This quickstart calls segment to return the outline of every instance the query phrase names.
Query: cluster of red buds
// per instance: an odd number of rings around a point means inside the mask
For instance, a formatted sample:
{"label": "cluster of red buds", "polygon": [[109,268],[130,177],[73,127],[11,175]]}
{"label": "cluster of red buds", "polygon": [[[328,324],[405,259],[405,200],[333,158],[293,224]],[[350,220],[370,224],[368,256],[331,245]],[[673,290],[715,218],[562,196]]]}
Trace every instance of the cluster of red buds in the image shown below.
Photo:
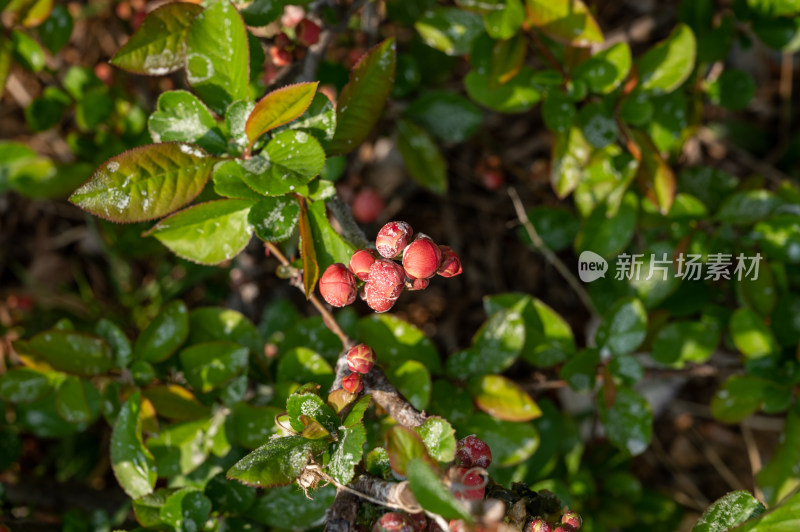
{"label": "cluster of red buds", "polygon": [[376,358],[374,351],[367,345],[362,343],[355,346],[350,349],[347,354],[347,362],[350,373],[342,379],[342,388],[348,392],[354,394],[360,393],[363,389],[363,383],[361,375],[366,374],[371,370],[374,365]]}
{"label": "cluster of red buds", "polygon": [[286,32],[282,31],[275,36],[272,44],[269,48],[269,56],[272,66],[279,68],[288,65],[295,59],[300,59],[304,53],[304,49],[310,47],[318,42],[321,29],[319,25],[305,17],[305,10],[299,6],[289,5],[284,7],[284,12],[280,19],[283,29],[295,34],[293,41]]}
{"label": "cluster of red buds", "polygon": [[541,518],[534,519],[527,527],[525,532],[575,532],[581,528],[582,524],[582,518],[577,512],[567,511],[562,514],[560,523],[551,523]]}
{"label": "cluster of red buds", "polygon": [[[362,289],[362,297],[375,312],[384,312],[390,310],[404,289],[419,290],[426,288],[432,276],[452,277],[462,272],[461,262],[457,254],[448,246],[438,245],[429,237],[420,233],[412,241],[413,231],[407,222],[393,221],[383,226],[377,235],[375,243],[378,255],[366,249],[356,251],[350,259],[349,268],[340,263],[329,266],[320,279],[320,291],[326,302],[337,307],[348,305],[354,301],[358,292],[357,279],[364,282]],[[395,260],[401,260],[402,266],[398,264]]]}

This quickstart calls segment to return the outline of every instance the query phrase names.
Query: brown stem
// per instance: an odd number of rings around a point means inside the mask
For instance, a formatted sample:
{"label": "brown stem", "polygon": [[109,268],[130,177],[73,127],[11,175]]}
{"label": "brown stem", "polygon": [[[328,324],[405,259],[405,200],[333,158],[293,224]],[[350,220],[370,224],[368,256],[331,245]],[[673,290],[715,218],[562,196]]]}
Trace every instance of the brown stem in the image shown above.
{"label": "brown stem", "polygon": [[548,63],[564,77],[566,84],[567,74],[562,66],[550,51],[542,40],[535,29],[531,29],[530,33],[532,36],[542,54]]}
{"label": "brown stem", "polygon": [[427,414],[418,410],[390,383],[381,369],[377,367],[373,367],[364,377],[365,389],[365,393],[369,393],[375,401],[379,405],[388,412],[390,416],[394,419],[401,425],[408,428],[419,426],[423,424],[427,418]]}

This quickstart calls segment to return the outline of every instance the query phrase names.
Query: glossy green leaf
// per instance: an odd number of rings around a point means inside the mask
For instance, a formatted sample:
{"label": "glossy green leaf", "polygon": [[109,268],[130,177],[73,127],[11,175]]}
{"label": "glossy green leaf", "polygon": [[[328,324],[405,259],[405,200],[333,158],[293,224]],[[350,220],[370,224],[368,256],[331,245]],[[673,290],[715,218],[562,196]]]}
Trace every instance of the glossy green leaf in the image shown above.
{"label": "glossy green leaf", "polygon": [[341,236],[332,226],[329,220],[324,201],[314,201],[308,208],[308,223],[313,241],[316,259],[321,271],[334,263],[348,264],[350,258],[355,251],[355,247]]}
{"label": "glossy green leaf", "polygon": [[533,84],[534,71],[529,67],[523,66],[518,74],[498,87],[494,82],[488,67],[482,67],[474,69],[468,73],[464,80],[466,90],[471,99],[479,104],[496,111],[503,113],[518,113],[526,111],[533,107],[541,98],[541,93]]}
{"label": "glossy green leaf", "polygon": [[795,493],[781,505],[773,508],[763,515],[748,521],[732,530],[732,532],[793,532],[800,528],[800,493]]}
{"label": "glossy green leaf", "polygon": [[752,29],[756,36],[765,44],[771,48],[789,53],[793,53],[800,49],[800,17],[770,17],[768,18],[758,18],[752,21]]}
{"label": "glossy green leaf", "polygon": [[318,422],[326,428],[331,434],[336,435],[341,421],[332,408],[325,403],[319,396],[314,393],[305,393],[295,392],[288,398],[286,408],[292,428],[297,431],[302,431],[305,425],[299,418],[304,415]]}
{"label": "glossy green leaf", "polygon": [[301,473],[311,458],[315,457],[328,447],[327,440],[311,440],[298,436],[289,436],[273,439],[240,460],[228,470],[227,477],[255,487],[264,487],[284,485],[292,483]]}
{"label": "glossy green leaf", "polygon": [[797,469],[797,465],[800,461],[800,410],[796,405],[788,413],[784,427],[777,447],[769,460],[759,472],[756,477],[758,485],[761,489],[767,504],[773,506],[797,490],[800,485],[800,473]]}
{"label": "glossy green leaf", "polygon": [[40,333],[29,340],[28,344],[33,352],[45,360],[54,368],[69,373],[82,376],[94,376],[107,372],[115,366],[115,361],[110,346],[102,339],[96,336],[73,331],[51,330]]}
{"label": "glossy green leaf", "polygon": [[[214,167],[212,178],[214,185],[214,192],[219,195],[224,197],[236,199],[248,199],[259,201],[265,197],[251,188],[245,181],[245,175],[249,172],[243,167],[241,159],[235,159],[222,162]],[[249,164],[248,167],[253,168]]]}
{"label": "glossy green leaf", "polygon": [[632,62],[631,50],[628,44],[624,42],[619,42],[604,50],[593,55],[579,65],[573,73],[573,77],[585,81],[592,92],[600,94],[608,94],[621,85],[628,75]]}
{"label": "glossy green leaf", "polygon": [[193,345],[182,350],[179,355],[184,374],[189,384],[196,390],[206,393],[221,386],[246,369],[248,360],[248,347],[233,342],[223,341],[212,341]]}
{"label": "glossy green leaf", "polygon": [[84,185],[77,189],[70,198],[71,202],[95,215],[117,222],[138,222],[151,220],[173,212],[193,200],[202,190],[210,175],[213,165],[217,160],[198,147],[182,143],[165,143],[148,145],[132,149],[110,159],[101,165]]}
{"label": "glossy green leaf", "polygon": [[169,496],[179,488],[160,488],[149,494],[132,501],[132,506],[136,520],[142,527],[153,528],[163,527],[164,525],[160,516],[160,511]]}
{"label": "glossy green leaf", "polygon": [[[529,209],[526,214],[547,247],[556,252],[566,249],[572,244],[578,232],[580,225],[574,213],[561,207],[545,206],[540,206]],[[533,245],[524,228],[518,231],[521,241],[529,245]]]}
{"label": "glossy green leaf", "polygon": [[0,376],[0,398],[11,403],[30,403],[39,401],[52,393],[55,388],[57,381],[55,373],[46,373],[28,368],[22,367],[8,370]]}
{"label": "glossy green leaf", "polygon": [[165,306],[156,317],[139,336],[134,347],[134,358],[151,362],[159,362],[167,359],[183,344],[188,336],[188,330],[189,324],[187,307],[182,301],[173,301]]}
{"label": "glossy green leaf", "polygon": [[578,392],[586,392],[593,389],[596,381],[597,367],[600,361],[599,349],[591,348],[580,351],[567,361],[561,368],[559,372],[559,377],[565,380],[572,389]]}
{"label": "glossy green leaf", "polygon": [[[0,90],[4,90],[11,67],[12,63],[12,44],[10,40],[5,40],[0,41]],[[2,186],[2,180],[0,180],[0,186]]]}
{"label": "glossy green leaf", "polygon": [[266,443],[278,430],[275,420],[276,416],[280,414],[282,410],[276,407],[268,406],[253,406],[242,402],[234,405],[232,416],[233,437],[238,444],[248,449],[255,449]]}
{"label": "glossy green leaf", "polygon": [[[527,51],[527,42],[523,35],[519,34],[507,40],[497,42],[492,48],[491,63],[491,72],[490,77],[493,90],[513,79],[521,70],[524,65]],[[515,0],[518,2],[522,0]]]}
{"label": "glossy green leaf", "polygon": [[408,120],[400,119],[397,123],[398,136],[397,144],[410,176],[421,185],[430,190],[439,194],[445,193],[447,189],[447,164],[441,152],[433,139],[427,131]]}
{"label": "glossy green leaf", "polygon": [[753,495],[746,491],[735,491],[727,494],[713,502],[703,513],[690,532],[725,532],[749,519],[759,516],[765,511],[765,507]]}
{"label": "glossy green leaf", "polygon": [[[571,128],[577,117],[577,110],[571,98],[565,94],[559,91],[553,91],[546,94],[542,104],[542,118],[546,126],[552,131],[563,134],[567,133]],[[578,153],[573,155],[578,158]]]}
{"label": "glossy green leaf", "polygon": [[459,502],[428,463],[418,458],[412,458],[407,465],[408,479],[412,492],[423,508],[446,519],[462,519],[468,522],[472,522],[472,517],[463,504]]}
{"label": "glossy green leaf", "polygon": [[284,5],[284,0],[255,0],[240,11],[245,23],[249,26],[257,26],[255,27],[265,26],[277,19],[282,12]]}
{"label": "glossy green leaf", "polygon": [[281,530],[305,530],[313,528],[324,521],[326,510],[332,505],[337,492],[336,488],[332,485],[323,486],[316,489],[310,490],[306,493],[296,485],[278,487],[271,489],[262,497],[258,499],[247,514],[248,518]]}
{"label": "glossy green leaf", "polygon": [[748,225],[766,219],[776,212],[778,208],[783,204],[782,200],[769,190],[760,189],[758,190],[749,190],[732,194],[725,199],[719,209],[716,218],[720,221],[737,225]]}
{"label": "glossy green leaf", "polygon": [[328,155],[340,155],[350,152],[363,142],[380,117],[394,82],[396,66],[395,40],[391,38],[380,43],[369,51],[354,67],[347,85],[341,90],[336,108],[336,132],[326,149]]}
{"label": "glossy green leaf", "polygon": [[161,429],[157,436],[152,437],[147,440],[147,447],[154,455],[157,467],[158,477],[163,478],[189,474],[199,468],[212,451],[216,456],[224,456],[231,449],[224,426],[225,418],[225,412],[220,412],[210,418],[171,424]]}
{"label": "glossy green leaf", "polygon": [[94,332],[108,343],[111,347],[113,352],[117,367],[122,368],[127,367],[133,359],[133,351],[131,343],[121,328],[111,321],[104,318],[99,320],[95,326]]}
{"label": "glossy green leaf", "polygon": [[415,326],[393,315],[387,314],[373,314],[358,321],[358,339],[371,346],[375,346],[375,350],[378,361],[382,364],[391,365],[399,364],[407,360],[416,360],[422,363],[432,374],[439,374],[443,371],[440,359],[435,346],[423,332]]}
{"label": "glossy green leaf", "polygon": [[578,127],[571,127],[570,129],[556,134],[551,161],[552,168],[550,177],[551,185],[559,198],[563,198],[570,194],[580,182],[583,177],[583,168],[588,162],[591,151],[591,147]]}
{"label": "glossy green leaf", "polygon": [[252,200],[234,199],[225,199],[195,205],[166,218],[153,228],[152,235],[177,255],[200,264],[214,265],[234,257],[244,249],[252,237],[253,228],[248,219],[250,209],[256,203]]}
{"label": "glossy green leaf", "polygon": [[213,3],[194,18],[186,35],[186,77],[193,90],[219,115],[224,115],[226,108],[234,101],[248,98],[249,72],[249,54],[247,32],[241,17],[229,0],[221,0]]}
{"label": "glossy green leaf", "polygon": [[762,249],[769,258],[792,263],[800,263],[800,218],[796,215],[787,213],[774,216],[757,224],[753,230],[753,235],[757,238]]}
{"label": "glossy green leaf", "polygon": [[483,14],[483,20],[485,28],[489,35],[495,39],[509,39],[516,35],[524,23],[525,11],[523,0],[506,0],[502,4],[497,6],[500,9],[494,9]]}
{"label": "glossy green leaf", "polygon": [[312,350],[304,347],[295,347],[282,353],[278,361],[276,376],[278,382],[288,381],[301,383],[314,382],[326,389],[333,383],[334,371],[330,364],[321,356]]}
{"label": "glossy green leaf", "polygon": [[725,423],[737,423],[749,416],[759,409],[763,405],[766,387],[770,386],[769,381],[750,375],[735,375],[728,378],[717,391],[711,401],[711,409],[713,417]]}
{"label": "glossy green leaf", "polygon": [[45,55],[43,50],[39,44],[33,38],[19,30],[12,30],[11,35],[12,53],[15,60],[23,67],[32,72],[39,72],[44,68],[45,62]]}
{"label": "glossy green leaf", "polygon": [[425,93],[415,100],[406,110],[406,115],[439,139],[449,142],[463,142],[477,132],[482,123],[483,117],[479,108],[463,96],[454,92],[444,91],[431,91]]}
{"label": "glossy green leaf", "polygon": [[437,416],[429,416],[422,425],[413,428],[420,436],[430,456],[440,462],[448,463],[454,459],[456,447],[455,431],[447,420]]}
{"label": "glossy green leaf", "polygon": [[602,350],[607,350],[616,355],[628,354],[636,350],[646,337],[647,325],[647,313],[640,300],[633,298],[621,300],[605,314],[603,322],[597,330],[595,342]]}
{"label": "glossy green leaf", "polygon": [[253,355],[261,355],[263,351],[263,342],[259,333],[255,326],[248,318],[238,311],[217,307],[202,307],[191,310],[189,317],[190,329],[189,340],[191,344],[210,341],[223,340],[234,342],[247,346]]}
{"label": "glossy green leaf", "polygon": [[265,154],[253,157],[240,163],[244,171],[242,177],[247,185],[254,190],[264,195],[277,196],[287,194],[306,184],[319,174],[325,163],[325,153],[317,140],[303,131],[289,131],[279,133],[273,137],[264,149]]}
{"label": "glossy green leaf", "polygon": [[472,42],[484,29],[482,18],[476,14],[451,7],[438,7],[427,11],[415,22],[414,26],[426,44],[440,51],[453,56],[464,55],[469,53]]}
{"label": "glossy green leaf", "polygon": [[30,433],[39,438],[63,438],[86,430],[88,425],[81,423],[71,423],[66,421],[60,416],[55,408],[55,401],[49,397],[41,401],[33,403],[20,403],[15,405],[16,419],[15,424],[23,430]]}
{"label": "glossy green leaf", "polygon": [[646,450],[652,437],[652,429],[653,413],[646,399],[631,389],[624,387],[618,387],[613,402],[609,407],[603,400],[598,402],[598,408],[608,439],[619,448],[627,451],[634,456],[640,454]]}
{"label": "glossy green leaf", "polygon": [[748,308],[740,308],[733,313],[730,320],[730,330],[733,341],[737,348],[748,358],[761,358],[779,352],[780,348],[771,330],[757,314]]}
{"label": "glossy green leaf", "polygon": [[55,87],[50,86],[45,88],[41,95],[32,101],[25,109],[25,115],[26,121],[31,130],[38,132],[47,130],[57,125],[60,121],[64,112],[72,102],[66,93]]}
{"label": "glossy green leaf", "polygon": [[300,117],[309,107],[316,92],[318,82],[300,83],[286,86],[271,92],[259,101],[247,119],[245,130],[251,144],[259,137],[265,133]]}
{"label": "glossy green leaf", "polygon": [[755,94],[756,88],[756,84],[752,76],[745,71],[734,69],[726,69],[714,82],[709,85],[707,89],[712,101],[716,104],[732,110],[740,110],[746,108]]}
{"label": "glossy green leaf", "polygon": [[66,421],[73,423],[89,423],[99,415],[100,405],[100,395],[96,388],[87,380],[81,379],[75,376],[68,376],[60,385],[55,395],[55,407],[60,416]]}
{"label": "glossy green leaf", "polygon": [[637,63],[640,85],[643,90],[658,94],[669,93],[675,90],[688,79],[694,68],[697,49],[696,39],[690,27],[684,24],[679,24],[667,38],[654,46],[639,59]]}
{"label": "glossy green leaf", "polygon": [[227,512],[239,514],[246,512],[252,506],[258,490],[226,478],[224,473],[219,473],[208,481],[204,489],[204,495],[211,501],[213,509],[220,512]]}
{"label": "glossy green leaf", "polygon": [[422,439],[418,433],[411,429],[397,425],[387,431],[385,438],[386,442],[385,447],[389,457],[392,470],[394,473],[402,477],[407,476],[407,467],[410,461],[414,459],[420,459],[428,463],[432,463]]}
{"label": "glossy green leaf", "polygon": [[659,332],[653,343],[652,355],[655,360],[663,364],[681,367],[687,362],[701,363],[706,361],[713,353],[720,339],[720,328],[714,324],[702,321],[671,322]]}
{"label": "glossy green leaf", "polygon": [[296,198],[289,196],[265,197],[251,208],[248,218],[250,224],[254,227],[256,236],[267,242],[277,242],[286,240],[292,236],[298,224],[300,211],[300,206]]}
{"label": "glossy green leaf", "polygon": [[301,200],[300,207],[300,217],[298,222],[300,238],[300,250],[304,291],[307,299],[311,296],[319,276],[320,268],[317,260],[312,231],[309,223],[308,214],[305,201]]}
{"label": "glossy green leaf", "polygon": [[38,26],[47,19],[53,7],[53,0],[11,0],[2,4],[3,11],[12,15],[12,20],[17,23],[27,28]]}
{"label": "glossy green leaf", "polygon": [[428,369],[421,363],[415,360],[407,360],[391,367],[386,372],[387,377],[409,401],[414,407],[420,410],[424,410],[428,405],[430,401],[431,387],[431,378]]}
{"label": "glossy green leaf", "polygon": [[640,162],[636,175],[637,180],[643,188],[648,199],[659,208],[660,212],[666,215],[670,210],[675,194],[675,177],[671,168],[664,160],[650,138],[638,131],[632,131],[632,138],[640,150]]}
{"label": "glossy green leaf", "polygon": [[617,140],[619,133],[617,122],[611,110],[601,103],[588,103],[579,111],[578,120],[584,138],[595,148],[603,148]]}
{"label": "glossy green leaf", "polygon": [[362,424],[356,424],[340,431],[338,440],[332,446],[331,457],[326,467],[329,474],[340,483],[346,485],[353,479],[355,467],[360,463],[363,453],[363,448],[367,438],[366,431]]}
{"label": "glossy green leaf", "polygon": [[208,519],[211,509],[211,501],[200,491],[195,488],[188,487],[182,488],[168,496],[160,510],[159,514],[161,521],[176,530],[187,531],[193,531],[200,530]]}
{"label": "glossy green leaf", "polygon": [[604,38],[598,25],[588,8],[582,0],[526,0],[527,18],[528,22],[551,37],[563,42],[574,45],[585,46],[603,42]]}
{"label": "glossy green leaf", "polygon": [[113,65],[133,73],[152,75],[164,75],[177,70],[184,66],[185,52],[184,36],[193,19],[204,10],[200,5],[186,2],[175,2],[164,5],[148,14],[137,31],[133,34],[126,44],[119,49],[111,60]]}
{"label": "glossy green leaf", "polygon": [[195,96],[187,91],[177,90],[162,93],[159,97],[156,111],[148,118],[148,128],[152,139],[156,142],[182,141],[195,144],[212,153],[225,153],[227,144],[218,127],[216,121],[207,107]]}
{"label": "glossy green leaf", "polygon": [[311,134],[324,145],[334,137],[336,129],[336,110],[332,102],[323,93],[316,92],[310,105],[300,117],[284,126],[289,129],[301,130]]}
{"label": "glossy green leaf", "polygon": [[538,406],[526,392],[512,381],[500,375],[485,375],[473,377],[468,383],[468,389],[473,396],[477,407],[497,419],[519,422],[532,420],[540,416],[541,412]]}
{"label": "glossy green leaf", "polygon": [[592,251],[606,258],[610,258],[619,253],[626,247],[633,236],[637,218],[638,202],[635,194],[630,192],[625,194],[615,217],[610,214],[611,208],[605,203],[601,203],[595,208],[584,222],[583,226],[576,239],[575,246],[578,251]]}
{"label": "glossy green leaf", "polygon": [[207,417],[211,414],[211,410],[208,406],[201,404],[191,392],[177,384],[167,384],[142,389],[142,396],[150,401],[159,416],[178,421],[189,421]]}
{"label": "glossy green leaf", "polygon": [[531,423],[518,423],[500,420],[481,412],[472,415],[467,422],[459,426],[459,435],[475,434],[489,445],[492,452],[493,462],[492,467],[504,467],[519,464],[528,459],[538,449],[540,442],[539,433]]}
{"label": "glossy green leaf", "polygon": [[136,391],[123,405],[115,422],[110,442],[111,465],[115,476],[123,489],[131,498],[136,499],[152,492],[157,478],[155,460],[142,441],[140,417],[141,401],[140,392]]}
{"label": "glossy green leaf", "polygon": [[37,28],[40,40],[45,47],[53,54],[57,53],[69,42],[74,26],[74,19],[65,5],[58,4],[53,6],[50,16]]}

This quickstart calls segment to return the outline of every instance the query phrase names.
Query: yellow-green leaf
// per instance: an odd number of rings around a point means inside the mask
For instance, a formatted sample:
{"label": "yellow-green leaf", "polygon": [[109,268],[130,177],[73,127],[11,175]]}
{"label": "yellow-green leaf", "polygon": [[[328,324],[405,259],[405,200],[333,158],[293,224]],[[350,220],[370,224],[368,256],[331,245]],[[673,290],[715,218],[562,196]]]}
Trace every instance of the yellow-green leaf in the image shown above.
{"label": "yellow-green leaf", "polygon": [[313,99],[319,82],[310,82],[290,85],[271,92],[259,101],[247,119],[245,130],[251,144],[260,136],[271,130],[298,118],[307,110]]}

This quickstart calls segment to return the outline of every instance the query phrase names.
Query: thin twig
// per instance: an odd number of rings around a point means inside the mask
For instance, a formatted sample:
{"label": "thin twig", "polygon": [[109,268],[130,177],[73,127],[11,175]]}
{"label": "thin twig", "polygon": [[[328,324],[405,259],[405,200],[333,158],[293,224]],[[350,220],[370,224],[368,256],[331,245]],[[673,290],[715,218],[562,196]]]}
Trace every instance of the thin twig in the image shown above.
{"label": "thin twig", "polygon": [[728,466],[724,462],[712,446],[707,444],[704,438],[693,428],[692,433],[694,437],[695,444],[700,446],[704,455],[720,476],[729,486],[733,490],[744,490],[745,488],[742,483]]}
{"label": "thin twig", "polygon": [[529,219],[519,196],[514,187],[508,187],[508,193],[513,203],[519,221],[525,229],[529,237],[538,251],[540,251],[547,261],[556,268],[556,269],[572,288],[588,311],[593,315],[598,315],[589,295],[578,280],[555,253],[544,243],[532,222]]}
{"label": "thin twig", "polygon": [[751,468],[754,491],[756,498],[763,501],[764,497],[763,493],[756,480],[756,476],[762,467],[762,461],[752,430],[746,421],[740,424],[741,431],[747,452]]}

